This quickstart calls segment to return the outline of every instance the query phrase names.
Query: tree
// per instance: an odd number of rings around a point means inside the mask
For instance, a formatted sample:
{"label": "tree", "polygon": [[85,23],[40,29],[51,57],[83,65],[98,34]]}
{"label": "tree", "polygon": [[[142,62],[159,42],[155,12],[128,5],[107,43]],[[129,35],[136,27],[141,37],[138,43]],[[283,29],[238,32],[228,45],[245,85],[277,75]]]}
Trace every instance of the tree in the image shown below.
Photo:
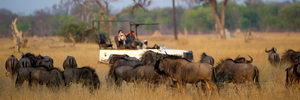
{"label": "tree", "polygon": [[279,13],[280,13],[280,15],[286,23],[286,25],[290,28],[295,31],[299,31],[300,30],[299,25],[300,27],[300,3],[298,3],[288,6],[282,8]]}
{"label": "tree", "polygon": [[65,41],[70,42],[72,42],[74,46],[75,43],[82,42],[88,42],[90,40],[94,40],[90,38],[95,37],[95,34],[93,34],[95,30],[91,29],[88,24],[82,21],[79,21],[77,22],[68,23],[62,26],[59,31],[59,35],[63,36],[65,40]]}
{"label": "tree", "polygon": [[[197,6],[197,7],[189,9],[188,10],[184,12],[181,26],[186,29],[192,31],[196,31],[207,32],[211,30],[213,30],[214,24],[214,20],[211,16],[211,11],[209,7],[203,6]],[[187,20],[189,19],[194,19],[192,20]]]}
{"label": "tree", "polygon": [[176,41],[178,38],[177,33],[178,35],[177,31],[177,27],[176,18],[176,13],[175,0],[172,0],[172,6],[173,10],[171,11],[173,11],[172,15],[173,13],[173,18],[174,32],[174,37]]}
{"label": "tree", "polygon": [[186,0],[189,2],[195,2],[205,4],[209,4],[212,12],[212,15],[215,21],[215,25],[216,31],[220,35],[221,39],[225,39],[227,38],[225,34],[225,30],[224,26],[225,22],[226,7],[227,7],[228,0],[223,0],[221,9],[220,14],[217,12],[219,12],[218,9],[218,5],[217,0]]}
{"label": "tree", "polygon": [[17,15],[6,9],[0,9],[0,20],[1,18],[0,23],[0,37],[7,37],[11,35],[10,32],[11,28],[10,27],[11,22],[14,20],[15,17],[16,19]]}
{"label": "tree", "polygon": [[15,44],[15,45],[14,49],[15,48],[17,52],[20,52],[20,48],[22,47],[26,47],[27,42],[27,38],[26,40],[22,31],[19,31],[18,26],[17,28],[17,24],[18,18],[15,18],[12,23],[11,26],[11,28],[13,32],[12,31],[13,40]]}
{"label": "tree", "polygon": [[225,20],[226,8],[228,0],[223,0],[221,11],[221,13],[219,17],[217,6],[217,0],[209,0],[209,2],[212,12],[212,16],[214,17],[216,25],[216,30],[220,35],[222,39],[226,39],[227,37],[225,35],[225,30],[224,26]]}

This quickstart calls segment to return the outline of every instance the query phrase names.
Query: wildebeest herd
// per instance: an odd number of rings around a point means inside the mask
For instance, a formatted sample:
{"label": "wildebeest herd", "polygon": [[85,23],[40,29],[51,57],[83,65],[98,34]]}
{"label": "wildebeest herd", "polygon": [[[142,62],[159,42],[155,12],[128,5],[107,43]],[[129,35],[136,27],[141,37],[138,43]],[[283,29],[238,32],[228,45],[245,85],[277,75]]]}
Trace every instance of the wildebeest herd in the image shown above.
{"label": "wildebeest herd", "polygon": [[63,71],[58,68],[53,66],[53,60],[51,57],[47,56],[36,55],[29,53],[27,53],[22,55],[22,56],[19,60],[13,55],[10,56],[6,61],[5,66],[6,70],[10,73],[10,75],[14,80],[15,78],[15,86],[18,87],[22,86],[24,82],[28,82],[28,83],[30,87],[38,85],[45,85],[50,88],[53,89],[58,89],[64,86],[68,87],[69,86],[73,83],[82,83],[83,86],[88,88],[92,90],[97,89],[100,87],[100,81],[94,69],[88,66],[80,67],[82,68],[77,68],[77,64],[75,58],[71,56],[67,56],[63,64],[64,71]]}
{"label": "wildebeest herd", "polygon": [[[222,59],[214,66],[215,62],[214,58],[204,53],[201,56],[200,61],[194,62],[178,56],[156,53],[151,51],[147,51],[142,55],[141,59],[139,59],[125,55],[111,55],[109,62],[109,66],[110,68],[106,80],[109,85],[115,85],[118,87],[122,85],[123,81],[134,83],[144,82],[155,85],[155,86],[163,84],[172,87],[177,87],[182,89],[189,83],[196,87],[200,87],[203,91],[212,90],[218,90],[224,87],[225,83],[242,84],[250,84],[250,86],[254,86],[260,89],[260,82],[259,84],[260,73],[258,67],[252,64],[254,59],[249,55],[249,60],[244,57],[239,56],[233,59],[231,58]],[[67,56],[63,64],[63,71],[58,68],[53,66],[53,59],[48,56],[35,55],[30,53],[26,53],[18,60],[14,55],[9,56],[5,63],[5,67],[15,81],[15,86],[20,87],[26,80],[30,87],[38,85],[45,85],[50,88],[59,89],[62,87],[68,87],[73,84],[79,83],[91,90],[100,89],[100,80],[94,69],[88,66],[78,67],[76,60],[73,56]],[[283,63],[288,63],[289,66],[286,70],[286,87],[298,86],[300,82],[300,52],[290,49],[286,51],[280,59],[280,57],[275,48],[268,50],[266,48],[265,52],[268,53],[268,60],[272,66],[283,66]]]}

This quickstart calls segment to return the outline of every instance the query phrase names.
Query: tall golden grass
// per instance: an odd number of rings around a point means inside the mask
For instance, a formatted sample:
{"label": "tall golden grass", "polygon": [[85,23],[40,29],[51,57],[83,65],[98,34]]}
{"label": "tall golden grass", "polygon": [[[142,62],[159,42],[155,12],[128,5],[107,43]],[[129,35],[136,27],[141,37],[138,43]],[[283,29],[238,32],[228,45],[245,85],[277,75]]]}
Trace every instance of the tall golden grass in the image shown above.
{"label": "tall golden grass", "polygon": [[220,91],[220,94],[216,95],[208,95],[189,85],[182,93],[165,86],[159,86],[154,88],[146,84],[139,84],[125,83],[121,88],[117,89],[114,87],[108,87],[108,85],[105,81],[105,75],[107,74],[109,67],[104,64],[98,64],[98,47],[96,44],[88,43],[83,43],[77,44],[73,48],[72,44],[64,43],[60,37],[29,38],[28,48],[21,49],[24,53],[31,52],[36,54],[47,55],[54,58],[54,65],[62,69],[62,63],[66,56],[71,55],[76,58],[80,66],[89,65],[96,69],[102,83],[102,87],[98,90],[91,94],[87,89],[83,88],[79,85],[74,85],[67,89],[62,89],[58,91],[54,91],[50,90],[44,86],[40,86],[32,88],[28,88],[27,84],[24,84],[22,88],[18,89],[14,88],[14,81],[5,75],[6,71],[4,67],[5,60],[9,55],[13,54],[19,57],[21,55],[8,48],[13,47],[13,42],[6,38],[0,39],[0,96],[1,100],[51,100],[55,99],[60,100],[74,100],[91,99],[136,100],[154,100],[158,99],[163,100],[180,100],[203,99],[227,99],[231,100],[250,99],[280,99],[284,99],[289,100],[300,99],[299,90],[287,90],[284,85],[285,83],[285,73],[284,69],[289,66],[283,66],[276,68],[270,65],[267,59],[267,54],[263,51],[267,48],[276,47],[279,53],[282,54],[287,49],[292,48],[290,49],[300,50],[300,34],[278,34],[274,33],[270,34],[266,34],[256,33],[250,42],[245,43],[243,35],[237,35],[233,38],[225,40],[220,40],[214,35],[197,35],[179,36],[179,40],[175,41],[173,40],[173,36],[169,35],[143,36],[140,37],[141,40],[147,39],[150,45],[158,44],[167,46],[169,48],[189,50],[192,50],[194,54],[194,60],[198,61],[201,53],[204,52],[214,57],[217,63],[221,59],[229,57],[233,58],[239,55],[244,56],[251,55],[254,59],[253,63],[260,69],[260,79],[262,88],[260,91],[249,87],[231,85]]}

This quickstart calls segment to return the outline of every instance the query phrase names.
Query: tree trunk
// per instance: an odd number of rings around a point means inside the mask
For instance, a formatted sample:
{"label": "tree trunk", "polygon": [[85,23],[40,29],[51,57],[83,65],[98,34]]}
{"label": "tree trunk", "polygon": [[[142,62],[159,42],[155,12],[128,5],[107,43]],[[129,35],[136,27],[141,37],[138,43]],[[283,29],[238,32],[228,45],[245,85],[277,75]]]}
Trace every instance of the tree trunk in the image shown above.
{"label": "tree trunk", "polygon": [[225,32],[225,26],[224,28],[225,24],[226,10],[228,0],[224,0],[222,4],[221,13],[221,24],[222,22],[221,27],[221,31],[220,29],[221,32],[221,36],[222,34],[225,39],[228,38]]}
{"label": "tree trunk", "polygon": [[21,52],[20,51],[21,46],[26,46],[25,41],[24,43],[23,32],[18,30],[17,25],[17,20],[19,19],[15,18],[12,23],[11,26],[13,32],[12,33],[15,46],[14,48],[15,48],[17,52]]}
{"label": "tree trunk", "polygon": [[172,0],[173,12],[173,17],[174,31],[174,37],[176,41],[178,38],[177,28],[176,15],[175,1],[176,0]]}
{"label": "tree trunk", "polygon": [[219,16],[217,12],[217,1],[215,0],[210,0],[210,5],[212,13],[213,18],[214,17],[216,25],[215,24],[216,28],[216,32],[219,33],[219,34],[221,38],[222,39],[226,39],[225,34],[224,21],[225,23],[225,13],[227,2],[227,0],[224,0],[224,1],[221,13],[221,19]]}

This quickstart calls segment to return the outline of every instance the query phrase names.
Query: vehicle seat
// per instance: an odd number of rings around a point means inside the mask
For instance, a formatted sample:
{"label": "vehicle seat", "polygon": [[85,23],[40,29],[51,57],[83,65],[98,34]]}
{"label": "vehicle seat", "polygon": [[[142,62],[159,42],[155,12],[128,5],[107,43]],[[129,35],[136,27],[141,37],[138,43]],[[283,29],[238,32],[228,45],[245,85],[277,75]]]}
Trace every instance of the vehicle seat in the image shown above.
{"label": "vehicle seat", "polygon": [[102,48],[107,49],[108,48],[112,48],[113,45],[111,43],[107,43],[106,41],[108,38],[103,34],[98,34],[98,38],[97,36],[98,40],[98,42],[97,40],[100,50]]}

